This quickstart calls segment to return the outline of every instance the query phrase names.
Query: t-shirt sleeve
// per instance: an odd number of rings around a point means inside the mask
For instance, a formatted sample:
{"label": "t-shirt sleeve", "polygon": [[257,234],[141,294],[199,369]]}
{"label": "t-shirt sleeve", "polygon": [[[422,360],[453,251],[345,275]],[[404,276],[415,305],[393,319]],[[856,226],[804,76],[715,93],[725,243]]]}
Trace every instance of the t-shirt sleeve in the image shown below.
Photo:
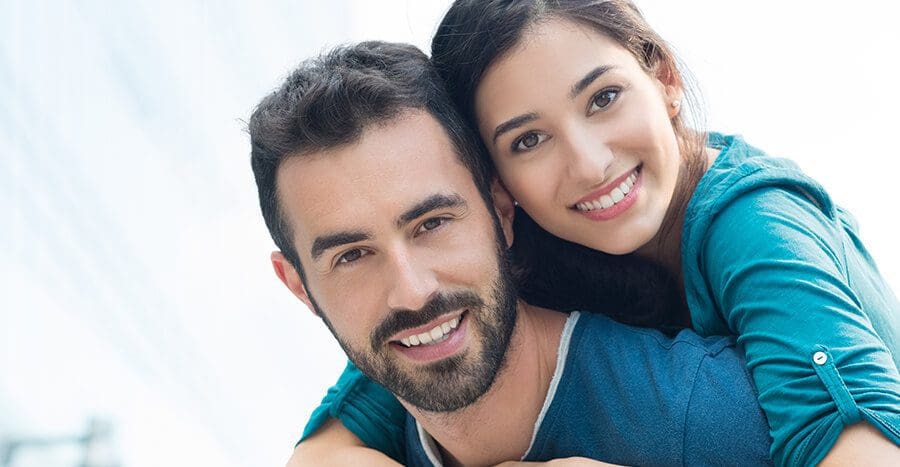
{"label": "t-shirt sleeve", "polygon": [[[835,223],[801,193],[779,188],[763,188],[746,193],[725,207],[711,225],[699,258],[703,274],[729,329],[736,334],[739,346],[745,351],[747,366],[758,391],[759,402],[768,420],[773,440],[772,457],[778,465],[812,465],[818,463],[831,448],[844,427],[865,420],[877,427],[895,443],[900,444],[900,377],[890,351],[874,329],[849,281],[844,245]],[[880,310],[887,314],[898,310]]]}
{"label": "t-shirt sleeve", "polygon": [[405,463],[405,448],[404,437],[406,411],[393,395],[383,387],[367,378],[350,361],[335,385],[330,388],[320,404],[313,412],[304,430],[300,442],[309,437],[330,418],[336,418],[370,448],[380,451],[401,463]]}
{"label": "t-shirt sleeve", "polygon": [[741,356],[735,351],[720,351],[705,356],[697,370],[686,411],[683,450],[684,465],[749,466],[772,465],[769,450],[771,442],[765,417],[757,403],[757,397]]}

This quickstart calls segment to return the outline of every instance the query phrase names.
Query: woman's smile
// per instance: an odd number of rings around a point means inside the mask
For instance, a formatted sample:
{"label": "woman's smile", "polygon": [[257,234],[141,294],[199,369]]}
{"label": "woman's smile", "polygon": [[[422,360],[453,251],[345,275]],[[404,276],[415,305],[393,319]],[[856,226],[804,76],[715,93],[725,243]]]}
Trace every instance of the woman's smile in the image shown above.
{"label": "woman's smile", "polygon": [[577,213],[590,219],[599,221],[608,220],[616,217],[634,205],[641,188],[640,166],[619,177],[611,183],[607,184],[583,198],[572,207]]}
{"label": "woman's smile", "polygon": [[479,127],[500,176],[515,199],[546,230],[561,238],[612,254],[632,253],[651,243],[661,229],[676,187],[682,159],[672,121],[678,114],[681,88],[655,69],[645,69],[626,49],[592,28],[564,20],[550,20],[528,30],[520,45],[489,66],[476,91],[475,101]]}

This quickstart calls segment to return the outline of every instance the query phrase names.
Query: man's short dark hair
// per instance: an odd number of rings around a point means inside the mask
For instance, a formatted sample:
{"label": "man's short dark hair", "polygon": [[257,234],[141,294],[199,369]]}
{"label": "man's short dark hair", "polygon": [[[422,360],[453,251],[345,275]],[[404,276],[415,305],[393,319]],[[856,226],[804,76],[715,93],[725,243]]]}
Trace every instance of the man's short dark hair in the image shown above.
{"label": "man's short dark hair", "polygon": [[292,227],[283,215],[277,192],[277,171],[284,160],[310,154],[356,142],[369,126],[391,120],[405,111],[415,109],[426,111],[439,122],[452,142],[461,162],[470,172],[485,202],[490,202],[490,172],[479,152],[485,150],[477,136],[454,107],[438,75],[423,52],[411,45],[372,41],[337,48],[301,63],[277,90],[263,99],[252,114],[249,125],[251,141],[251,163],[257,186],[262,213],[273,240],[291,264],[302,274],[299,258],[292,240]]}

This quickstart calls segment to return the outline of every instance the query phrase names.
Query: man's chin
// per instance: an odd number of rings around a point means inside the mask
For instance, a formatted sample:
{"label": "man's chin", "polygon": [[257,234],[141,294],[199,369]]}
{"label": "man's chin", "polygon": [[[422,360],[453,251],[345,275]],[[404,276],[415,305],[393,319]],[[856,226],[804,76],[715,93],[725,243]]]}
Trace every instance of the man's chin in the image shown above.
{"label": "man's chin", "polygon": [[437,413],[446,413],[460,410],[474,403],[487,392],[493,383],[496,372],[495,365],[489,365],[479,359],[473,358],[469,351],[420,366],[414,371],[398,371],[380,378],[380,383],[400,399],[419,410]]}

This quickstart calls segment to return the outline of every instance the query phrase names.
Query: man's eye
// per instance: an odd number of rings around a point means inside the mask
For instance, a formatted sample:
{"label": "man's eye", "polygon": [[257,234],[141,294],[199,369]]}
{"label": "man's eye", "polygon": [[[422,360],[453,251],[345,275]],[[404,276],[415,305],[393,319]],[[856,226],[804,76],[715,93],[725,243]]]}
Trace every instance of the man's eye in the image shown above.
{"label": "man's eye", "polygon": [[547,139],[549,135],[535,132],[529,132],[517,139],[513,143],[513,151],[519,152],[520,151],[526,151],[532,149]]}
{"label": "man's eye", "polygon": [[591,113],[604,109],[616,100],[620,92],[620,89],[611,88],[613,89],[605,89],[601,91],[593,97],[589,111]]}
{"label": "man's eye", "polygon": [[438,217],[425,220],[421,225],[418,234],[434,230],[440,227],[446,223],[449,219],[445,217]]}
{"label": "man's eye", "polygon": [[358,260],[369,253],[363,249],[357,248],[348,251],[342,254],[338,259],[338,264],[345,263],[349,263],[354,262]]}

